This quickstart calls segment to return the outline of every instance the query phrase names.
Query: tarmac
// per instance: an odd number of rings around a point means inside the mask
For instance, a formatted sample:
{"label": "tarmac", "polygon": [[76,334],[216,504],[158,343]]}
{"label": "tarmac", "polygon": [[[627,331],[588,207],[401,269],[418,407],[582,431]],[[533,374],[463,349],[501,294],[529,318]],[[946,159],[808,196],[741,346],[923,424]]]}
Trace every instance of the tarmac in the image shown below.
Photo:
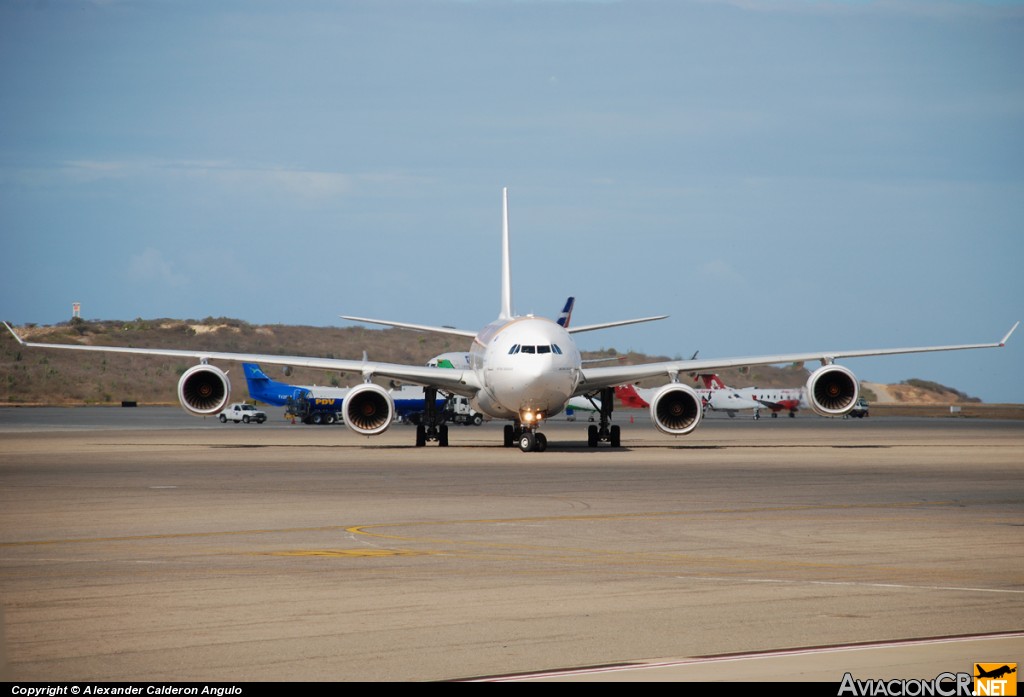
{"label": "tarmac", "polygon": [[195,419],[175,409],[4,409],[0,409],[0,599],[4,637],[1,679],[15,681],[414,681],[479,679],[771,681],[920,678],[973,670],[973,663],[1015,663],[1024,658],[1024,423],[1017,421],[892,418],[858,420],[711,418],[685,439],[663,436],[639,413],[617,412],[624,448],[586,448],[586,421],[548,423],[549,450],[541,454],[502,448],[500,424],[451,428],[451,448],[413,448],[413,429],[397,424],[378,438],[359,437],[343,426],[301,426],[282,421],[245,425]]}

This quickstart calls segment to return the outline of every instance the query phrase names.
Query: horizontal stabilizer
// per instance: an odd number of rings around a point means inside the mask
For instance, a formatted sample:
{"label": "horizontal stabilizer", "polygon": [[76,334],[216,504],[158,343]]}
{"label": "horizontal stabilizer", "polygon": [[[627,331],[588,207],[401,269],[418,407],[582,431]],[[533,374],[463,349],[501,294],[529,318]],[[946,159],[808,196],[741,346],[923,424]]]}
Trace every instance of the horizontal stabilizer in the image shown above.
{"label": "horizontal stabilizer", "polygon": [[420,331],[424,331],[471,338],[475,338],[478,332],[465,330],[460,330],[453,327],[443,327],[391,321],[341,315],[340,317],[347,320],[365,323],[376,324],[398,328],[402,328]]}
{"label": "horizontal stabilizer", "polygon": [[589,331],[653,321],[665,319],[669,315],[661,315],[613,322],[572,327],[566,330],[572,334]]}

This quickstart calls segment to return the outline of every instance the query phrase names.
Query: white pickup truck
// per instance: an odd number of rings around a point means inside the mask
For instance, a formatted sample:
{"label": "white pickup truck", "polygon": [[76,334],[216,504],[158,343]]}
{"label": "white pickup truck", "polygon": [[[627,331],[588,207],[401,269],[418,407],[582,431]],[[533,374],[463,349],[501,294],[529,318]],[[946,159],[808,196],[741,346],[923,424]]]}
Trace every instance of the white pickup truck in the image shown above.
{"label": "white pickup truck", "polygon": [[253,406],[245,403],[233,403],[220,413],[218,417],[221,423],[225,423],[230,420],[236,423],[248,423],[253,422],[258,423],[262,423],[267,420],[267,416],[265,412],[258,410]]}

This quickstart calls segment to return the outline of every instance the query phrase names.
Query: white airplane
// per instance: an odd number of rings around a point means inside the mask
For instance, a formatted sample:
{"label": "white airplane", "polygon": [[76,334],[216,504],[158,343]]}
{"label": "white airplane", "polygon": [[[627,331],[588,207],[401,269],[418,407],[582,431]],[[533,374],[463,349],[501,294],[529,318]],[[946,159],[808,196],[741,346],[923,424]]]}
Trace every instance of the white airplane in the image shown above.
{"label": "white airplane", "polygon": [[[815,411],[826,416],[841,416],[851,411],[859,396],[858,380],[849,369],[834,363],[837,358],[1002,347],[1016,328],[1017,324],[997,343],[868,350],[812,352],[718,359],[671,360],[636,365],[584,366],[573,334],[661,319],[664,315],[566,328],[546,318],[513,315],[507,188],[503,190],[503,214],[500,310],[497,319],[478,331],[345,316],[350,320],[459,336],[471,340],[469,367],[455,369],[354,360],[207,351],[26,343],[5,321],[5,325],[24,347],[109,352],[190,358],[200,362],[182,374],[178,384],[179,401],[187,412],[200,416],[217,414],[230,400],[230,383],[225,372],[209,363],[214,360],[306,367],[360,374],[364,382],[350,390],[344,404],[345,423],[355,432],[368,436],[383,433],[392,422],[395,407],[387,389],[373,382],[395,380],[424,386],[427,405],[435,404],[436,391],[469,397],[473,409],[495,418],[509,421],[503,432],[506,448],[517,442],[522,451],[544,451],[548,443],[540,428],[546,419],[563,411],[570,399],[577,396],[600,396],[600,425],[589,425],[588,445],[595,448],[601,441],[620,446],[620,426],[611,424],[614,386],[659,377],[669,380],[650,399],[650,413],[657,428],[669,435],[687,435],[697,427],[702,417],[701,397],[693,388],[680,382],[680,376],[740,366],[818,361],[822,364],[807,380],[807,399]],[[447,428],[435,410],[429,409],[424,424],[417,428],[417,446],[434,439],[444,445]]]}
{"label": "white airplane", "polygon": [[760,388],[756,387],[734,388],[726,386],[717,374],[703,374],[698,377],[703,381],[706,390],[702,392],[707,408],[717,411],[725,411],[731,418],[736,415],[737,410],[753,409],[753,419],[760,419],[760,408],[770,409],[773,418],[777,418],[779,412],[785,410],[789,412],[790,417],[794,417],[799,408],[806,404],[804,388]]}
{"label": "white airplane", "polygon": [[[725,385],[717,374],[703,374],[698,376],[704,383],[704,390],[698,390],[705,410],[725,412],[731,419],[740,411],[752,410],[754,419],[760,419],[760,409],[764,408],[771,409],[773,418],[783,409],[789,410],[791,418],[804,402],[804,388],[732,388]],[[615,387],[615,393],[624,406],[632,408],[649,408],[649,399],[656,393],[657,388],[642,388],[630,384]]]}

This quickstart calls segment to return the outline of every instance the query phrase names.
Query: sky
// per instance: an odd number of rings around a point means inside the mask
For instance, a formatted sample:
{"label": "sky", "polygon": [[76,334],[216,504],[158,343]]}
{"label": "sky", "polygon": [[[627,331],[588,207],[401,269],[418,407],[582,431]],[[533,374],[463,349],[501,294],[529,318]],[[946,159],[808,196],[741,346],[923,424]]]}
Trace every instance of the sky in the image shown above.
{"label": "sky", "polygon": [[[19,324],[65,322],[75,301],[89,319],[233,317],[256,323],[347,326],[340,313],[477,330],[499,312],[501,188],[510,188],[514,310],[552,317],[573,294],[578,325],[668,313],[665,321],[577,335],[581,347],[701,358],[999,341],[1024,310],[1024,2],[814,0],[409,0],[268,2],[261,0],[0,0],[0,318]],[[844,360],[865,381],[935,380],[991,402],[1024,402],[1023,329],[1003,350]]]}

